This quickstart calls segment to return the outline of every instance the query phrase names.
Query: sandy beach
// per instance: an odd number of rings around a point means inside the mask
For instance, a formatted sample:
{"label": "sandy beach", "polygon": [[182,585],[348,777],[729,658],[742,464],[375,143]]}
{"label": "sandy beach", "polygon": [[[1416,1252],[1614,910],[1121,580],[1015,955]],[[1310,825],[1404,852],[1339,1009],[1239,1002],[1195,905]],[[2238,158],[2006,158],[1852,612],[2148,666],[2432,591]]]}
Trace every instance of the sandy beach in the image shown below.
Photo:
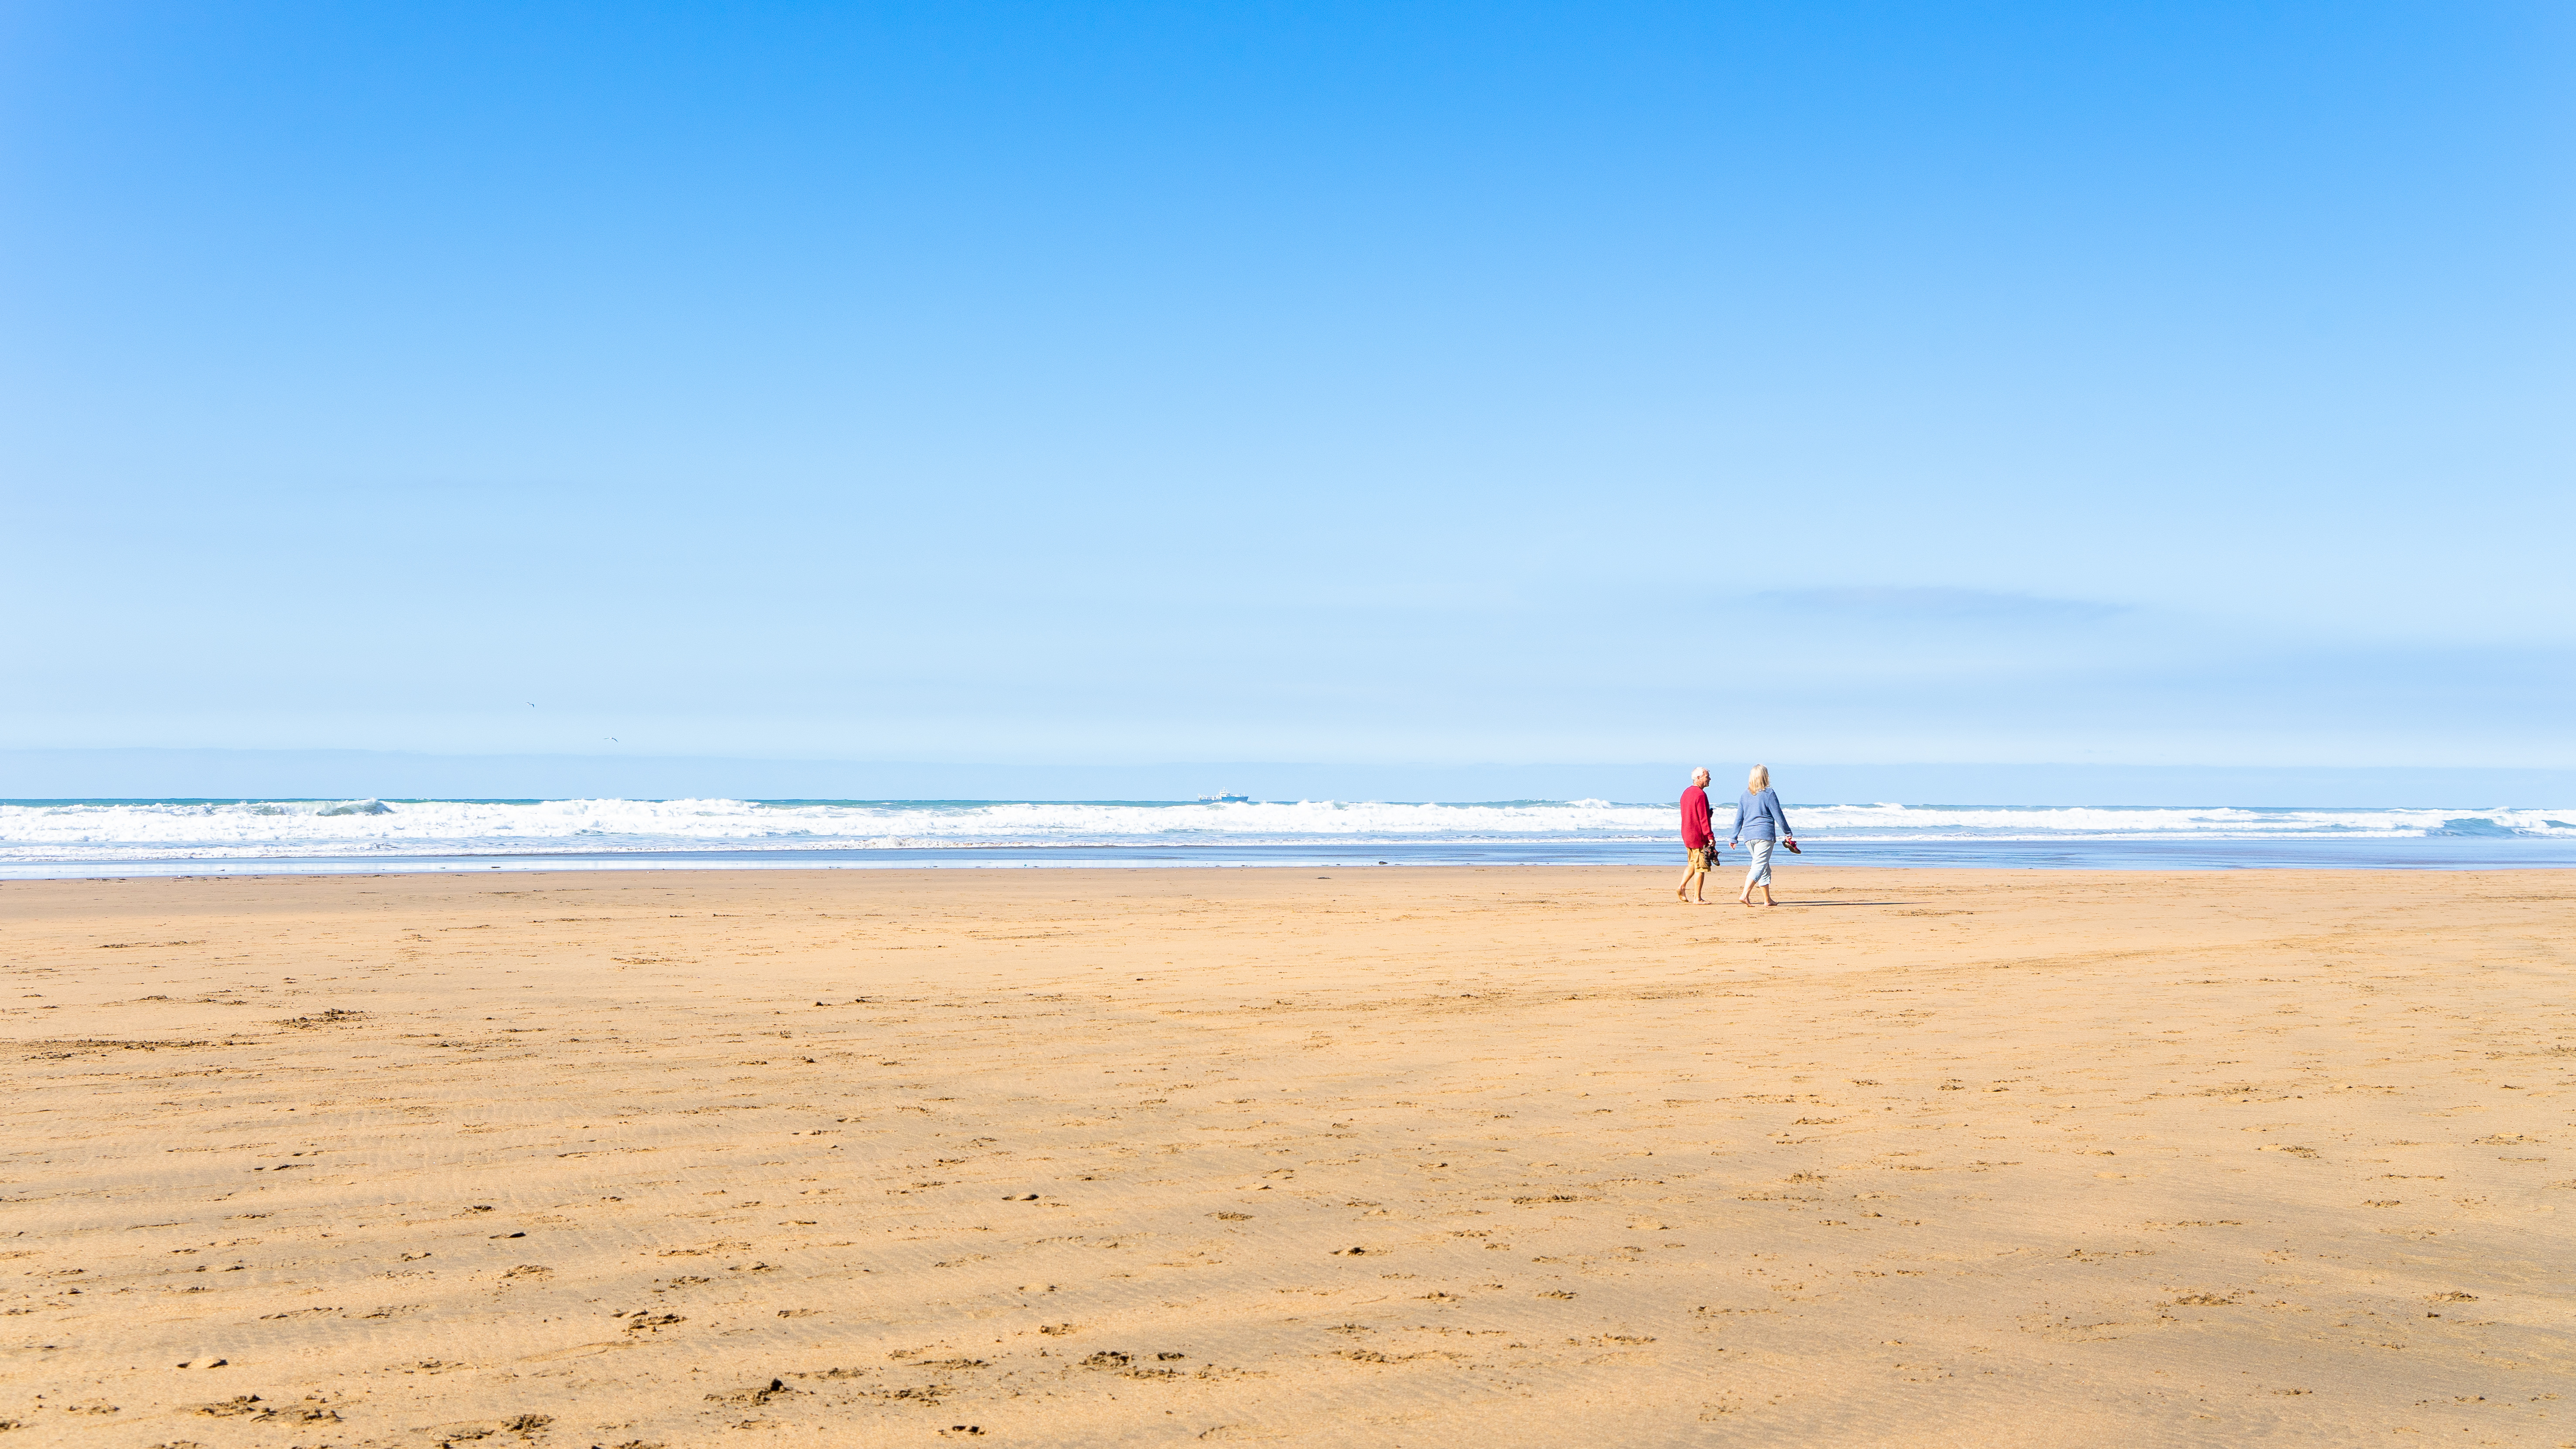
{"label": "sandy beach", "polygon": [[2569,997],[2576,877],[2563,873],[1841,871],[1786,865],[1777,910],[1674,905],[1670,869],[683,871],[0,883],[8,1100],[3,1443],[204,1446],[1135,1444],[2082,1445],[2576,1442],[2576,1010]]}

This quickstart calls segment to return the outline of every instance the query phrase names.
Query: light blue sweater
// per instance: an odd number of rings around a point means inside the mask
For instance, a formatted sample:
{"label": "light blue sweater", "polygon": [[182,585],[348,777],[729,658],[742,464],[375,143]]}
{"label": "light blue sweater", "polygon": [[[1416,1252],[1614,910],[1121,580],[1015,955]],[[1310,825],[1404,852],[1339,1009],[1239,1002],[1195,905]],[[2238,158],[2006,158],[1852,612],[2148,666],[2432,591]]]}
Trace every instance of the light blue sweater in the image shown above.
{"label": "light blue sweater", "polygon": [[1748,839],[1769,840],[1793,835],[1774,789],[1766,788],[1758,792],[1747,791],[1740,797],[1729,845]]}

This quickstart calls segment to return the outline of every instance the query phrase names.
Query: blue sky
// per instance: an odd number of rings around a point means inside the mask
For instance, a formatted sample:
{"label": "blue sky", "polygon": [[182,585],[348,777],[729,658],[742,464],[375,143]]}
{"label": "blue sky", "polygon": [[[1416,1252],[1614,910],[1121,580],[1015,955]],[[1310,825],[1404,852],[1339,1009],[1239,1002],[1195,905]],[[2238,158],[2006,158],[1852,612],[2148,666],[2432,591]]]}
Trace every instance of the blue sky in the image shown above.
{"label": "blue sky", "polygon": [[919,760],[1655,761],[1681,758],[2575,767],[2576,227],[2570,12],[2554,5],[30,5],[0,17],[0,471],[8,528],[0,749],[143,747]]}

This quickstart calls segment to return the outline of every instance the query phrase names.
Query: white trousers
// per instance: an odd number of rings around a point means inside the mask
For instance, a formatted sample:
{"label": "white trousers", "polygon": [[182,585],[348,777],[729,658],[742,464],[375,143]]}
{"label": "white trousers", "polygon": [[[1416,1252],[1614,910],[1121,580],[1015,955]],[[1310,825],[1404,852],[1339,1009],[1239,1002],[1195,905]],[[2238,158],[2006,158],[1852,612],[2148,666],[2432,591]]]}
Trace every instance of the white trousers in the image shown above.
{"label": "white trousers", "polygon": [[1756,885],[1768,886],[1771,882],[1771,860],[1775,845],[1775,841],[1757,839],[1746,842],[1751,853],[1751,864],[1745,882],[1745,889],[1749,890]]}

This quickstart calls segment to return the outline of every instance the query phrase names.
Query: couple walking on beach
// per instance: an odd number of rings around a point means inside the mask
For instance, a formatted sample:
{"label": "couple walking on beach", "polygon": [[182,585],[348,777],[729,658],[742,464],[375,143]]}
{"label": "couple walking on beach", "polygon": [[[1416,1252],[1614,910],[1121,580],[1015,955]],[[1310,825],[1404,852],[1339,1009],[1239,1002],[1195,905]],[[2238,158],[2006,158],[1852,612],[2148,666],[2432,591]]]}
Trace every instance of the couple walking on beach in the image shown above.
{"label": "couple walking on beach", "polygon": [[[1742,843],[1751,850],[1751,863],[1739,901],[1749,907],[1755,904],[1751,897],[1755,887],[1761,888],[1764,907],[1776,904],[1771,895],[1771,860],[1775,845],[1784,845],[1791,853],[1801,853],[1770,780],[1766,766],[1756,764],[1749,773],[1746,788],[1737,803],[1734,823],[1725,849]],[[1714,836],[1712,813],[1706,792],[1711,776],[1706,767],[1699,767],[1680,799],[1683,842],[1689,853],[1689,863],[1677,893],[1684,902],[1705,905],[1704,885],[1719,847]]]}

